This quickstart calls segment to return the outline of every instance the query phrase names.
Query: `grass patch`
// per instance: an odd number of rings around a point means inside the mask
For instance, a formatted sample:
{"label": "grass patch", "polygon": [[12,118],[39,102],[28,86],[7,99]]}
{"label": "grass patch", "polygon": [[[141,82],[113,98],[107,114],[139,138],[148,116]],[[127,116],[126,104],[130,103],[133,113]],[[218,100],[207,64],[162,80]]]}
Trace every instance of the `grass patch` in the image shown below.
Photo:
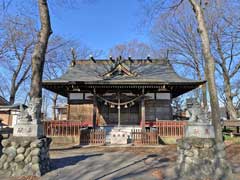
{"label": "grass patch", "polygon": [[224,141],[231,141],[233,143],[240,144],[240,137],[238,136],[236,136],[224,135]]}

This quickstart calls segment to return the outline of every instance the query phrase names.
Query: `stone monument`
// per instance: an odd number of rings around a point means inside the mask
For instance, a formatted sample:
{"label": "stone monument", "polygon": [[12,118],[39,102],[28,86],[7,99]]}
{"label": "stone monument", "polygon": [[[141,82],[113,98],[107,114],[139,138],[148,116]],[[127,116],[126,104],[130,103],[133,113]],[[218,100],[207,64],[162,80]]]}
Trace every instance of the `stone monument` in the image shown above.
{"label": "stone monument", "polygon": [[192,106],[189,110],[190,118],[188,122],[188,124],[185,129],[185,137],[190,137],[209,138],[215,138],[214,128],[211,123],[208,117],[207,111],[202,109],[199,103],[195,101],[196,102],[193,102]]}
{"label": "stone monument", "polygon": [[113,128],[111,132],[111,144],[120,144],[118,145],[128,144],[130,140],[131,134],[130,132],[122,130],[121,128]]}
{"label": "stone monument", "polygon": [[23,110],[22,107],[17,124],[18,125],[14,125],[13,136],[8,139],[2,140],[1,144],[3,147],[2,151],[2,155],[0,159],[0,175],[8,177],[11,176],[28,176],[26,175],[40,176],[50,170],[49,148],[51,141],[51,139],[44,136],[43,126],[41,122],[41,98],[32,98],[27,109]]}
{"label": "stone monument", "polygon": [[24,110],[22,106],[21,107],[18,121],[19,120],[15,126],[13,132],[13,136],[18,137],[40,137],[44,135],[43,128],[43,126],[40,120],[41,114],[41,98],[33,98],[30,102],[27,109]]}
{"label": "stone monument", "polygon": [[219,143],[215,141],[215,134],[214,129],[209,120],[207,116],[207,112],[203,110],[197,102],[194,102],[190,110],[190,117],[189,122],[185,130],[185,136],[181,139],[177,140],[177,149],[178,153],[177,166],[176,170],[179,180],[204,180],[208,179],[215,180],[233,180],[232,172],[230,167],[226,160],[225,147],[224,143]]}

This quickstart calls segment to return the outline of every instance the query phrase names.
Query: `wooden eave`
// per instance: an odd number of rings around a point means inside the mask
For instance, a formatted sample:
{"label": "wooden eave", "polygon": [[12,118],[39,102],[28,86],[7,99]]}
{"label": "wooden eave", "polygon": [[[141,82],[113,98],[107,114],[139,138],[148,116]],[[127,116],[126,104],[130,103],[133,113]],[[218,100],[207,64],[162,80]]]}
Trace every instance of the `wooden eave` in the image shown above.
{"label": "wooden eave", "polygon": [[50,83],[45,82],[43,83],[43,87],[47,89],[63,96],[67,97],[69,92],[71,92],[75,89],[79,88],[80,90],[91,91],[94,89],[98,90],[101,89],[117,89],[115,90],[123,89],[121,90],[127,89],[131,90],[138,89],[143,89],[141,88],[162,92],[168,91],[171,92],[173,98],[192,90],[200,86],[206,82],[207,81],[200,81],[192,83],[188,82],[183,82],[179,83],[173,82],[166,83],[162,82],[151,82],[141,83],[137,82],[127,83],[119,83],[115,84],[111,83],[81,82],[55,82],[57,83],[49,82]]}

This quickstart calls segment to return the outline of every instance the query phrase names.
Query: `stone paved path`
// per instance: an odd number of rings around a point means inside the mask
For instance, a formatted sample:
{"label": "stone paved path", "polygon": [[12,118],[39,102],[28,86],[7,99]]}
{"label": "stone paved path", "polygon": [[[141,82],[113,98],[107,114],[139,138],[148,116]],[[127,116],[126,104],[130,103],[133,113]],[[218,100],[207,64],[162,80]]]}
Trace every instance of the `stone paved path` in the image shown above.
{"label": "stone paved path", "polygon": [[[150,147],[146,148],[142,147],[100,147],[68,149],[52,150],[50,153],[53,167],[52,171],[44,175],[40,180],[123,180],[172,180],[176,179],[174,172],[174,166],[176,162],[176,146],[160,146],[158,147]],[[240,179],[240,143],[235,145],[227,146],[227,155],[236,178],[236,180]],[[34,177],[2,178],[0,175],[0,180],[39,180],[39,178]]]}
{"label": "stone paved path", "polygon": [[[114,179],[145,180],[158,180],[163,177],[159,170],[162,168],[172,167],[175,161],[170,161],[169,157],[161,156],[160,154],[149,152],[145,152],[133,151],[128,149],[117,151],[105,152],[109,150],[97,149],[83,150],[70,150],[63,152],[56,152],[52,153],[53,165],[54,170],[50,172],[41,178],[43,180],[103,180]],[[68,153],[68,157],[63,157],[67,155]]]}

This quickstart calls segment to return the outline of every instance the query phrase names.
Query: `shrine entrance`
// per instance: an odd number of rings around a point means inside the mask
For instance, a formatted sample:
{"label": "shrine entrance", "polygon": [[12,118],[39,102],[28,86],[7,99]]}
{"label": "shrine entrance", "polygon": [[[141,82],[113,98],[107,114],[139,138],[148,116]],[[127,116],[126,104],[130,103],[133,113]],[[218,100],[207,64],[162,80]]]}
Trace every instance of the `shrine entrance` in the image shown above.
{"label": "shrine entrance", "polygon": [[118,92],[116,93],[107,93],[101,96],[97,94],[97,110],[98,108],[97,124],[100,126],[108,125],[109,126],[116,126],[121,127],[119,126],[134,125],[140,125],[141,113],[141,99],[142,95],[136,95],[132,93],[122,93]]}

